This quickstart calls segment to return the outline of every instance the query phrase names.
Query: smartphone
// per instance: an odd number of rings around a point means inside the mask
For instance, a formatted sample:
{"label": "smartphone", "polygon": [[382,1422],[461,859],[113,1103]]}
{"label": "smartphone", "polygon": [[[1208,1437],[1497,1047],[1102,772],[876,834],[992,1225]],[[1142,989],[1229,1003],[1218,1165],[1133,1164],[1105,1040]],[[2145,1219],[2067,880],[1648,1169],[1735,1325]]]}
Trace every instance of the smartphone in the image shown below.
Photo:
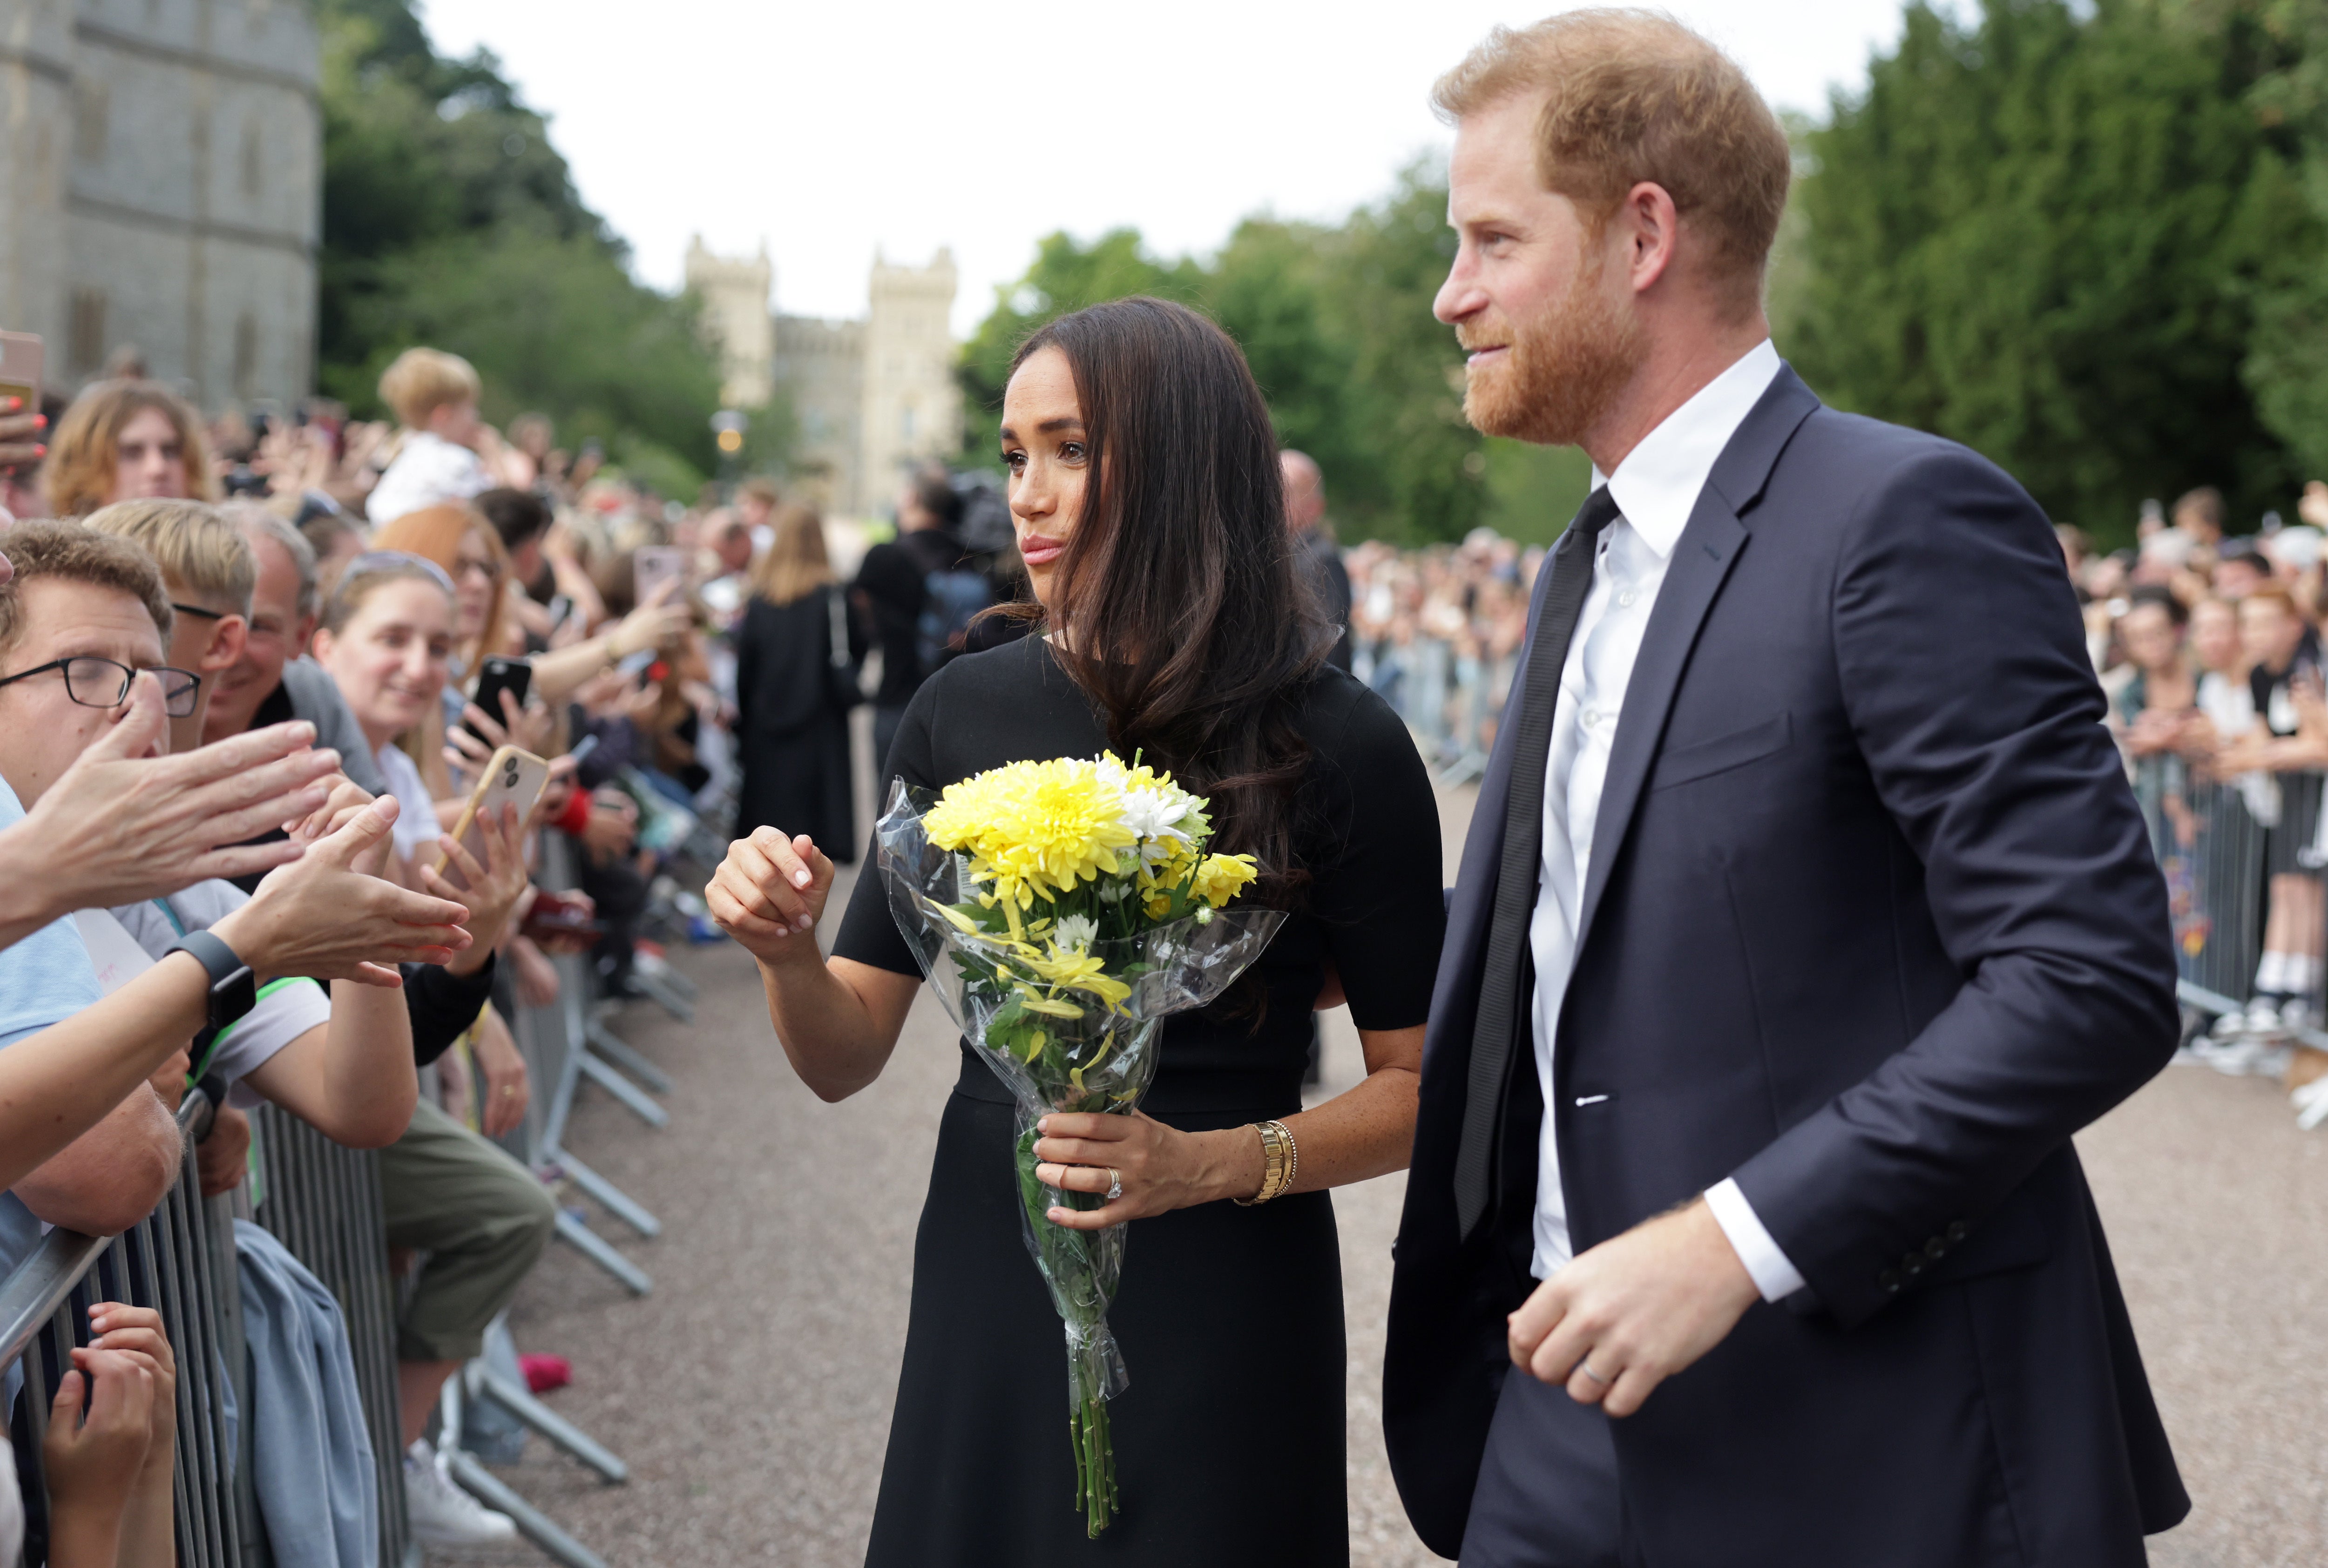
{"label": "smartphone", "polygon": [[0,399],[14,397],[21,400],[14,415],[36,414],[40,411],[44,355],[43,339],[36,334],[0,332]]}
{"label": "smartphone", "polygon": [[[498,815],[504,803],[514,804],[521,825],[530,816],[548,781],[549,765],[543,758],[506,745],[496,751],[471,794],[451,835],[481,866],[484,861],[483,840],[477,819],[481,812]],[[447,856],[440,853],[435,869],[455,889],[465,891],[469,884]]]}
{"label": "smartphone", "polygon": [[560,627],[574,611],[576,603],[568,596],[561,593],[553,596],[545,607],[553,634]]}
{"label": "smartphone", "polygon": [[662,546],[643,546],[634,552],[634,586],[635,601],[641,605],[649,603],[664,582],[677,579],[683,583],[687,574],[687,552],[676,547]]}
{"label": "smartphone", "polygon": [[[532,669],[529,659],[491,655],[484,658],[474,702],[498,724],[507,724],[499,694],[505,690],[511,692],[521,709],[529,695]],[[465,719],[463,727],[481,740],[488,739]]]}
{"label": "smartphone", "polygon": [[646,649],[627,656],[620,661],[615,667],[618,671],[626,677],[642,673],[649,669],[655,662],[658,656],[657,650]]}

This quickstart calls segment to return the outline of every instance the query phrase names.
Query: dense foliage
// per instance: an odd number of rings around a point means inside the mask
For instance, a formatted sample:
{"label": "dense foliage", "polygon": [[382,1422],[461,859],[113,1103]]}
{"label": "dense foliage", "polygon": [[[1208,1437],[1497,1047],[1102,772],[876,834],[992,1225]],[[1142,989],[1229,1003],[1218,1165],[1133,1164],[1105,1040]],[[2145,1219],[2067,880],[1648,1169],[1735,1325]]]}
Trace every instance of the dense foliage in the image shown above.
{"label": "dense foliage", "polygon": [[1454,539],[1483,522],[1531,540],[1555,535],[1582,497],[1584,466],[1574,453],[1547,453],[1480,437],[1460,419],[1460,355],[1450,332],[1432,319],[1431,304],[1453,257],[1443,178],[1421,164],[1403,174],[1389,195],[1336,228],[1258,217],[1243,222],[1217,254],[1206,259],[1155,258],[1133,230],[1118,230],[1085,245],[1060,233],[1045,239],[1025,277],[1004,290],[962,353],[970,458],[990,464],[1003,384],[1013,349],[1033,327],[1064,311],[1138,292],[1175,299],[1209,314],[1244,348],[1284,443],[1311,454],[1326,473],[1332,512],[1345,540],[1375,536],[1411,542]]}
{"label": "dense foliage", "polygon": [[718,404],[717,360],[697,333],[690,304],[642,286],[628,275],[626,249],[583,202],[541,117],[521,103],[488,52],[459,62],[436,56],[408,0],[318,0],[324,42],[324,195],[319,318],[321,389],[362,413],[378,414],[378,374],[401,349],[422,343],[463,353],[482,373],[489,419],[540,408],[556,418],[563,444],[597,437],[614,458],[666,490],[690,486],[715,463],[709,419]]}
{"label": "dense foliage", "polygon": [[2323,0],[2168,11],[2145,0],[1989,0],[1972,25],[1912,4],[1897,50],[1873,61],[1865,92],[1835,99],[1829,123],[1801,138],[1814,172],[1798,189],[1801,265],[1781,345],[1830,401],[1963,439],[2014,473],[2054,515],[2118,540],[2129,535],[2139,501],[2205,483],[2223,487],[2241,524],[2291,499],[2294,484],[2328,455],[2328,255],[2317,136],[2309,144],[2314,201],[2304,191],[2307,146],[2295,116],[2266,101],[2302,88],[2287,72],[2302,53],[2289,30],[2267,25],[2267,10],[2319,14]]}

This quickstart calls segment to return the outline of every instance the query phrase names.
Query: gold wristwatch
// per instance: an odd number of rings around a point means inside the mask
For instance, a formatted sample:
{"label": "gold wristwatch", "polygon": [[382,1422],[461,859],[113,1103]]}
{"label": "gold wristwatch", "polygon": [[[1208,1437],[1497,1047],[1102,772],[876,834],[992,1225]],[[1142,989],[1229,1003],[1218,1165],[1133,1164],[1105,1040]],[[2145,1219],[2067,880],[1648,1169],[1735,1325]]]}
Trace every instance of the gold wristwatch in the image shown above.
{"label": "gold wristwatch", "polygon": [[1298,1175],[1298,1146],[1289,1129],[1280,1121],[1271,1120],[1252,1124],[1261,1135],[1265,1170],[1260,1189],[1253,1197],[1232,1199],[1239,1207],[1253,1207],[1272,1200],[1289,1189]]}

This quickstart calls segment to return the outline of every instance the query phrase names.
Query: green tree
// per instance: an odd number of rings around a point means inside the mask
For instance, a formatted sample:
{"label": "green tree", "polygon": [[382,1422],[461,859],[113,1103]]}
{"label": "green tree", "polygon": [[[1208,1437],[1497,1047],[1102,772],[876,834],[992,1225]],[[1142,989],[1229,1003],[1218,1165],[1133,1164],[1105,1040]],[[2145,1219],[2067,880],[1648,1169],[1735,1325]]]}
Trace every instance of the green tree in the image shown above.
{"label": "green tree", "polygon": [[1257,217],[1243,222],[1210,262],[1152,256],[1133,230],[1115,230],[1085,246],[1061,233],[1043,240],[1028,273],[1005,289],[962,352],[961,373],[969,414],[966,449],[974,461],[990,461],[1010,355],[1028,332],[1060,313],[1141,292],[1179,300],[1213,316],[1245,350],[1282,443],[1309,452],[1327,473],[1331,510],[1348,538],[1382,537],[1418,542],[1457,538],[1487,519],[1491,500],[1483,440],[1460,419],[1460,354],[1449,330],[1433,321],[1430,305],[1453,257],[1443,178],[1418,164],[1382,202],[1360,210],[1338,229]]}
{"label": "green tree", "polygon": [[1816,171],[1799,189],[1803,274],[1793,280],[1791,353],[1816,389],[1835,403],[1959,438],[2007,467],[2059,518],[2124,538],[2141,499],[2206,482],[2221,485],[2247,517],[2285,499],[2295,470],[2242,373],[2258,330],[2257,303],[2300,264],[2318,268],[2321,227],[2300,197],[2286,143],[2246,99],[2253,71],[2226,29],[2190,24],[2139,0],[2100,0],[2088,11],[2054,0],[1988,0],[1976,26],[1959,26],[1920,3],[1909,6],[1899,49],[1873,61],[1866,92],[1835,99],[1830,122],[1802,138]]}
{"label": "green tree", "polygon": [[436,56],[408,0],[318,0],[323,35],[324,217],[319,273],[319,380],[324,391],[364,413],[378,414],[377,375],[399,351],[423,342],[464,354],[484,380],[486,416],[501,420],[529,408],[551,413],[568,441],[596,437],[615,460],[690,492],[717,457],[709,421],[718,404],[716,358],[696,330],[692,303],[643,287],[629,276],[627,249],[582,202],[540,117],[523,106],[488,51],[454,61]]}
{"label": "green tree", "polygon": [[1168,263],[1151,256],[1136,230],[1118,229],[1084,246],[1062,231],[1041,239],[1034,263],[1017,283],[998,288],[995,306],[962,349],[957,374],[964,397],[964,456],[987,466],[995,462],[1002,395],[1011,359],[1024,338],[1052,318],[1092,305],[1138,295],[1151,295],[1195,305],[1201,287],[1201,268],[1186,258]]}
{"label": "green tree", "polygon": [[[2306,477],[2328,477],[2328,268],[2316,248],[2293,255],[2280,279],[2264,288],[2257,303],[2257,328],[2245,372],[2264,422],[2288,445]],[[2294,143],[2297,174],[2309,211],[2320,227],[2328,230],[2328,0],[2232,0],[2229,10],[2211,19],[2238,40],[2258,65],[2257,80],[2247,98],[2262,123]]]}

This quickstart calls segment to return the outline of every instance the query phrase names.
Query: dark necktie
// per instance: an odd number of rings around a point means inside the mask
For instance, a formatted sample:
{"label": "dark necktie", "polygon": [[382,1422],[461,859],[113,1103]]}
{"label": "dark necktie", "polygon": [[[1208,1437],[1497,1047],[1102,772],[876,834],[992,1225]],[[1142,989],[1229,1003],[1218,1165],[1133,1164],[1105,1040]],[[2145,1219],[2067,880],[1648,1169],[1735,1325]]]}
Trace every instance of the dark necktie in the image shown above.
{"label": "dark necktie", "polygon": [[1527,1000],[1521,994],[1522,956],[1538,897],[1545,789],[1552,728],[1565,659],[1591,585],[1599,537],[1619,512],[1606,485],[1594,491],[1563,536],[1550,563],[1552,577],[1529,648],[1520,703],[1514,718],[1515,739],[1497,885],[1488,939],[1454,1178],[1460,1236],[1468,1239],[1488,1203],[1493,1153],[1502,1098]]}

